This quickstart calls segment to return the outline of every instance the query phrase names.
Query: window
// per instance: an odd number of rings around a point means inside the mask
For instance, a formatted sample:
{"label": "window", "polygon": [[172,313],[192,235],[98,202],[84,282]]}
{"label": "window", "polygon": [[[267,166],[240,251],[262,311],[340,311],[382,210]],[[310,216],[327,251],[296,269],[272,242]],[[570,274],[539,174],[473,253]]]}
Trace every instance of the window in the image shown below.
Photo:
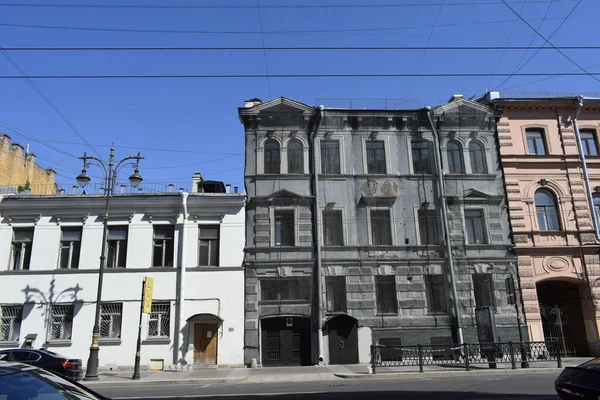
{"label": "window", "polygon": [[464,210],[465,218],[465,222],[467,234],[467,244],[483,244],[487,243],[486,238],[485,226],[484,219],[484,214],[483,210]]}
{"label": "window", "polygon": [[346,304],[346,284],[344,276],[326,276],[326,301],[327,311],[334,312],[346,312],[347,307]]}
{"label": "window", "polygon": [[464,173],[464,163],[463,159],[462,148],[460,144],[454,141],[450,141],[447,145],[447,153],[449,172],[452,173]]}
{"label": "window", "polygon": [[81,245],[82,228],[62,228],[62,234],[60,246],[59,263],[60,268],[65,269],[69,268],[76,269],[79,265]]}
{"label": "window", "polygon": [[384,143],[383,141],[367,141],[366,144],[367,168],[367,174],[386,174],[386,161]]}
{"label": "window", "polygon": [[486,273],[480,274],[473,274],[472,276],[474,289],[475,301],[476,307],[484,307],[486,306],[495,307],[493,279],[492,274]]}
{"label": "window", "polygon": [[284,279],[260,279],[261,295],[261,301],[273,301],[310,300],[310,279],[306,278],[288,278]]}
{"label": "window", "polygon": [[108,304],[101,304],[100,317],[100,339],[121,339],[122,306],[122,303],[110,303]]}
{"label": "window", "polygon": [[154,243],[153,256],[153,266],[158,267],[173,267],[174,249],[174,226],[154,226],[154,235],[153,239]]}
{"label": "window", "polygon": [[287,147],[288,165],[288,173],[293,174],[300,174],[304,173],[303,151],[303,147],[301,142],[297,140],[293,140],[288,143]]}
{"label": "window", "polygon": [[434,275],[426,275],[425,278],[426,291],[428,312],[432,313],[441,312],[447,312],[447,305],[445,288],[444,283],[444,276],[440,274]]}
{"label": "window", "polygon": [[595,193],[591,196],[593,196],[593,200],[594,208],[596,216],[597,225],[600,227],[600,194]]}
{"label": "window", "polygon": [[340,161],[340,155],[339,140],[320,140],[321,170],[321,174],[341,174]]}
{"label": "window", "polygon": [[435,210],[419,209],[418,212],[419,236],[421,246],[422,245],[431,244],[435,245],[440,244],[440,237],[438,225],[437,216]]}
{"label": "window", "polygon": [[264,174],[280,174],[280,149],[279,145],[276,141],[270,140],[265,143],[264,148]]}
{"label": "window", "polygon": [[391,223],[390,218],[390,209],[379,209],[375,210],[370,210],[372,245],[392,245]]}
{"label": "window", "polygon": [[18,342],[19,340],[22,315],[22,307],[18,306],[0,306],[0,342]]}
{"label": "window", "polygon": [[170,338],[170,303],[166,302],[153,302],[151,309],[151,313],[149,314],[148,333],[149,338]]}
{"label": "window", "polygon": [[418,173],[425,174],[432,174],[431,157],[431,142],[421,138],[422,139],[415,139],[411,141],[412,155],[413,171],[416,175]]}
{"label": "window", "polygon": [[199,266],[218,266],[219,262],[219,226],[201,226],[199,229]]}
{"label": "window", "polygon": [[294,210],[277,210],[274,212],[275,224],[275,246],[294,246],[295,244],[294,229],[295,231],[294,218]]}
{"label": "window", "polygon": [[471,166],[471,172],[484,174],[488,173],[486,159],[485,150],[482,144],[472,140],[469,144],[469,151]]}
{"label": "window", "polygon": [[342,210],[331,210],[323,210],[323,226],[324,246],[343,246],[343,231]]}
{"label": "window", "polygon": [[538,189],[535,193],[534,202],[535,200],[536,211],[539,229],[542,231],[556,231],[560,230],[560,227],[555,196],[547,189]]}
{"label": "window", "polygon": [[33,228],[15,228],[13,232],[11,266],[13,270],[28,270],[30,267],[33,233]]}
{"label": "window", "polygon": [[543,155],[547,155],[544,139],[544,133],[543,129],[536,128],[534,129],[526,129],[526,133],[528,148],[528,153],[530,154]]}
{"label": "window", "polygon": [[73,305],[50,305],[50,340],[71,340],[73,320]]}
{"label": "window", "polygon": [[583,154],[586,156],[595,156],[599,155],[597,143],[596,138],[596,134],[595,130],[589,129],[580,130],[580,136]]}
{"label": "window", "polygon": [[378,314],[398,314],[398,306],[396,292],[395,276],[376,276],[376,288],[377,310]]}
{"label": "window", "polygon": [[117,226],[112,226],[108,228],[107,257],[107,264],[108,268],[114,268],[119,267],[124,268],[126,264],[127,248],[127,239],[128,231],[127,227]]}

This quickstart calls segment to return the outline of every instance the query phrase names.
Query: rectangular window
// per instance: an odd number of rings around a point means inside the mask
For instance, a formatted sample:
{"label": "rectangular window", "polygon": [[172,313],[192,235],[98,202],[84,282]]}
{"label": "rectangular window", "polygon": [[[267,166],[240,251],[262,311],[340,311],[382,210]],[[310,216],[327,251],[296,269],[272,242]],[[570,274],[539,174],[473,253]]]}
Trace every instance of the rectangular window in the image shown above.
{"label": "rectangular window", "polygon": [[376,276],[376,288],[377,310],[378,314],[398,314],[398,306],[396,290],[395,276]]}
{"label": "rectangular window", "polygon": [[14,270],[29,270],[30,266],[31,255],[33,236],[34,231],[33,228],[15,228],[13,232],[11,267]]}
{"label": "rectangular window", "polygon": [[327,311],[334,312],[346,312],[347,308],[346,303],[346,284],[344,276],[326,276],[326,301]]}
{"label": "rectangular window", "polygon": [[18,306],[0,306],[0,342],[18,342],[20,338],[20,332],[22,317],[22,307]]}
{"label": "rectangular window", "polygon": [[169,302],[153,302],[151,309],[151,313],[149,314],[148,333],[149,338],[170,338],[170,309],[171,307]]}
{"label": "rectangular window", "polygon": [[321,170],[321,174],[341,174],[340,161],[340,145],[338,140],[320,140]]}
{"label": "rectangular window", "polygon": [[530,129],[526,129],[526,133],[528,149],[528,154],[543,155],[547,155],[546,148],[544,137],[544,133],[543,129],[537,128]]}
{"label": "rectangular window", "polygon": [[493,275],[488,273],[483,274],[472,274],[476,307],[482,307],[486,306],[495,307],[494,294]]}
{"label": "rectangular window", "polygon": [[485,226],[484,214],[483,210],[465,210],[465,220],[467,235],[467,244],[483,244],[487,243],[486,237]]}
{"label": "rectangular window", "polygon": [[199,226],[199,266],[219,266],[219,225],[213,226]]}
{"label": "rectangular window", "polygon": [[72,336],[73,316],[74,312],[73,305],[50,305],[50,340],[71,340]]}
{"label": "rectangular window", "polygon": [[100,339],[121,339],[122,307],[122,303],[108,303],[106,304],[101,304],[100,317]]}
{"label": "rectangular window", "polygon": [[324,242],[325,246],[343,246],[343,231],[342,210],[323,210],[322,217],[323,215],[323,226]]}
{"label": "rectangular window", "polygon": [[274,228],[275,232],[275,246],[295,246],[295,237],[294,210],[275,210],[274,214],[275,224]]}
{"label": "rectangular window", "polygon": [[437,217],[435,210],[419,209],[418,211],[419,237],[421,245],[431,244],[433,245],[437,245],[441,243]]}
{"label": "rectangular window", "polygon": [[155,226],[153,240],[154,244],[153,255],[153,266],[158,267],[173,267],[174,249],[174,226],[170,225],[168,226]]}
{"label": "rectangular window", "polygon": [[62,269],[77,269],[79,265],[80,257],[81,244],[82,228],[77,227],[75,228],[62,228],[61,233],[62,237],[61,238],[59,258],[59,267]]}
{"label": "rectangular window", "polygon": [[447,312],[447,305],[445,288],[444,281],[444,276],[440,274],[434,275],[426,275],[425,280],[427,300],[427,304],[428,312],[432,313],[437,312]]}
{"label": "rectangular window", "polygon": [[586,156],[596,156],[599,154],[598,149],[596,138],[596,131],[591,129],[581,129],[580,132],[580,136],[583,154]]}
{"label": "rectangular window", "polygon": [[310,300],[310,279],[306,278],[286,278],[282,279],[260,279],[261,295],[261,301],[291,301],[296,300],[305,301]]}
{"label": "rectangular window", "polygon": [[128,228],[125,226],[112,226],[108,228],[107,255],[107,268],[116,268],[118,267],[123,268],[126,266],[127,246]]}
{"label": "rectangular window", "polygon": [[418,174],[432,174],[431,146],[431,142],[423,139],[419,140],[411,140],[412,159],[413,165],[413,173]]}
{"label": "rectangular window", "polygon": [[382,141],[367,141],[366,144],[367,168],[367,174],[386,174],[386,162],[384,142]]}
{"label": "rectangular window", "polygon": [[391,223],[390,216],[390,209],[377,210],[371,210],[370,213],[371,222],[370,220],[371,227],[372,241],[372,245],[392,245]]}

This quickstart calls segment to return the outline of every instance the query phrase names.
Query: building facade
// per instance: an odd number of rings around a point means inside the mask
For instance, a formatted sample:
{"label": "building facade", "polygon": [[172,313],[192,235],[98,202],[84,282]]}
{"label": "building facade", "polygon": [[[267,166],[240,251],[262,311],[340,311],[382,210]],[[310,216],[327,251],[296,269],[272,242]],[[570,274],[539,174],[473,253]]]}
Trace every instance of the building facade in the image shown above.
{"label": "building facade", "polygon": [[58,191],[55,184],[56,172],[51,169],[45,169],[36,164],[34,154],[30,152],[21,145],[16,143],[11,143],[11,138],[3,132],[0,136],[0,188],[5,187],[11,188],[23,192],[27,192],[33,194],[54,194]]}
{"label": "building facade", "polygon": [[493,105],[501,116],[497,125],[501,162],[503,167],[511,222],[529,333],[533,340],[560,340],[564,353],[583,356],[600,354],[599,331],[600,315],[598,297],[600,293],[600,278],[598,224],[596,217],[600,214],[600,161],[598,146],[598,134],[600,127],[600,101],[596,99],[570,98],[501,98],[499,92],[489,92],[485,99],[487,103]]}
{"label": "building facade", "polygon": [[520,340],[515,306],[504,286],[516,267],[516,258],[512,255],[502,176],[497,159],[494,112],[486,106],[455,96],[447,104],[432,110],[365,110],[316,108],[282,97],[264,103],[254,98],[238,111],[246,132],[246,189],[247,193],[245,267],[245,363],[254,358],[265,366],[323,363],[335,364],[369,362],[371,344],[441,344],[478,341],[475,311],[476,307],[492,308],[499,341]]}
{"label": "building facade", "polygon": [[[105,369],[130,368],[134,363],[143,279],[148,276],[154,279],[154,293],[151,313],[143,315],[141,364],[152,369],[214,365],[243,365],[243,260],[245,195],[229,192],[221,182],[203,182],[191,193],[185,192],[114,195],[110,200],[108,227],[107,257],[102,296],[100,323],[100,368]],[[4,196],[0,202],[0,276],[3,288],[0,292],[0,347],[21,347],[26,336],[34,334],[33,347],[43,347],[67,356],[87,360],[93,327],[103,231],[102,217],[105,199],[102,195],[35,195],[16,194]]]}

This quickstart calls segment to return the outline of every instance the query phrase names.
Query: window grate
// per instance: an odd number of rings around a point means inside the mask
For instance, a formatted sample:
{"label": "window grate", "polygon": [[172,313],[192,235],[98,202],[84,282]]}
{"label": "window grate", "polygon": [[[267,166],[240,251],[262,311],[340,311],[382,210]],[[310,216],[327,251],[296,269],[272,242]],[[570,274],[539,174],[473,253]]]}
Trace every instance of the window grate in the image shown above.
{"label": "window grate", "polygon": [[152,306],[151,312],[149,316],[148,333],[148,337],[157,338],[166,338],[170,337],[170,303],[153,303]]}
{"label": "window grate", "polygon": [[114,304],[102,304],[100,314],[100,338],[111,339],[121,339],[122,306],[122,303],[116,303]]}
{"label": "window grate", "polygon": [[22,316],[22,307],[16,306],[5,306],[0,308],[0,342],[8,342],[19,341],[20,332]]}
{"label": "window grate", "polygon": [[72,333],[73,313],[73,305],[52,305],[50,312],[50,339],[55,340],[71,340]]}

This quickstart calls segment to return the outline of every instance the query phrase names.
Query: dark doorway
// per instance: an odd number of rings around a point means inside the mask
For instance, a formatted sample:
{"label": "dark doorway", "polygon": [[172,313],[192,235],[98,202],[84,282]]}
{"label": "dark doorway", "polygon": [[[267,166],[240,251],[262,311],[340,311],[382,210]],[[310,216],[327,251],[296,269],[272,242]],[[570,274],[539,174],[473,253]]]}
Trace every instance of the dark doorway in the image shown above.
{"label": "dark doorway", "polygon": [[262,366],[291,366],[310,365],[311,352],[310,321],[308,318],[296,317],[276,317],[261,320],[262,350]]}
{"label": "dark doorway", "polygon": [[537,292],[545,341],[558,341],[558,345],[563,356],[587,356],[589,352],[587,342],[584,322],[578,285],[569,282],[561,281],[545,281],[537,284]]}
{"label": "dark doorway", "polygon": [[329,345],[329,364],[359,364],[358,343],[357,320],[347,315],[341,315],[333,318],[327,321]]}

